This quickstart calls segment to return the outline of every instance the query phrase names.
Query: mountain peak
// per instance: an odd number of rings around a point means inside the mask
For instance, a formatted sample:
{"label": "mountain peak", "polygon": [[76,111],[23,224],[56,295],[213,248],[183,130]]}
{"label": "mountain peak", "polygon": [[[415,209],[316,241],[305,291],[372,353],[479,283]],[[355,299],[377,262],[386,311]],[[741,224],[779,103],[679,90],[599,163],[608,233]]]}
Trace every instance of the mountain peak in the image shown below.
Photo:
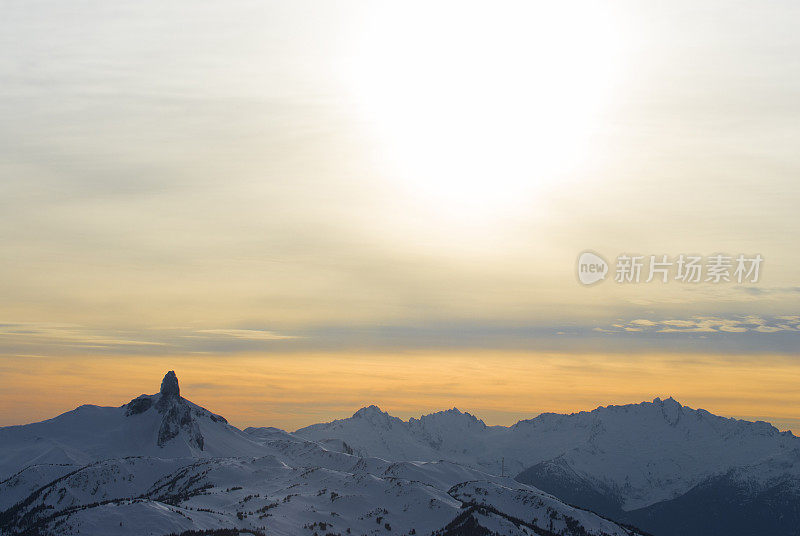
{"label": "mountain peak", "polygon": [[374,415],[389,415],[384,412],[376,405],[369,405],[371,406],[364,407],[358,410],[352,417],[366,417]]}
{"label": "mountain peak", "polygon": [[670,425],[675,426],[679,421],[684,412],[683,406],[671,396],[665,400],[663,400],[657,397],[653,400],[653,404],[660,407],[662,413],[665,419]]}
{"label": "mountain peak", "polygon": [[174,371],[169,371],[164,377],[162,381],[161,386],[160,392],[163,397],[180,397],[180,391],[177,377]]}
{"label": "mountain peak", "polygon": [[677,400],[676,400],[671,396],[666,399],[661,399],[660,397],[656,397],[653,399],[653,403],[659,404],[664,403],[677,403]]}

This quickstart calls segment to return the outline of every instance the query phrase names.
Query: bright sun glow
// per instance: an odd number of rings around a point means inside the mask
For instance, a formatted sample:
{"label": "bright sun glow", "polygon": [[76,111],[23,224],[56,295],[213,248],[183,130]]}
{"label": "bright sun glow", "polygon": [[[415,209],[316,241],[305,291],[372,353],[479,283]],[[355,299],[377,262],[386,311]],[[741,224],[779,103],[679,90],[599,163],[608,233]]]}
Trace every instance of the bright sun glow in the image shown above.
{"label": "bright sun glow", "polygon": [[492,3],[450,2],[416,3],[402,2],[379,6],[366,23],[358,45],[350,81],[362,112],[389,165],[387,172],[413,195],[432,201],[444,211],[501,213],[515,205],[528,207],[542,188],[553,185],[575,168],[587,154],[591,135],[609,98],[620,70],[619,31],[612,16],[591,2],[530,2]]}

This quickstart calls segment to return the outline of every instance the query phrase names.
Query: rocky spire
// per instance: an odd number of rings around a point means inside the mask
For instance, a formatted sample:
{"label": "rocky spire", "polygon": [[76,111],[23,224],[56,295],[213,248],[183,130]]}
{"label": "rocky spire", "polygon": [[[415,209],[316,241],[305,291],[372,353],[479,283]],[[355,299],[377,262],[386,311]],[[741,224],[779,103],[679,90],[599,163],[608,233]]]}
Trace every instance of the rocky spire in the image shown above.
{"label": "rocky spire", "polygon": [[177,377],[174,371],[169,371],[164,377],[162,381],[160,390],[162,397],[180,397],[180,391]]}

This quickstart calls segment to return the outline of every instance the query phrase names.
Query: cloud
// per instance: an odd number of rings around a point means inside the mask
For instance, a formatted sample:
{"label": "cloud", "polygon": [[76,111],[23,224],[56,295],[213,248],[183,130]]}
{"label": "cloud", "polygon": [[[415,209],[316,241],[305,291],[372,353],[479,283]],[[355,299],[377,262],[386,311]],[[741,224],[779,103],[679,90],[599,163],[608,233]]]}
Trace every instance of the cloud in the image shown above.
{"label": "cloud", "polygon": [[157,327],[134,329],[110,328],[92,328],[77,324],[42,322],[15,322],[0,322],[0,354],[11,355],[44,355],[79,351],[85,352],[153,354],[198,353],[231,353],[239,351],[263,349],[265,344],[302,337],[264,329],[217,328],[197,329],[186,327]]}
{"label": "cloud", "polygon": [[793,332],[800,331],[800,326],[790,324],[785,321],[800,322],[800,316],[778,316],[768,319],[755,315],[744,315],[735,317],[700,316],[684,319],[663,319],[659,320],[647,319],[636,319],[626,322],[611,324],[612,329],[600,328],[594,329],[605,332],[646,332],[669,333],[744,333],[748,332],[769,333],[775,333],[784,331]]}
{"label": "cloud", "polygon": [[761,297],[772,296],[776,297],[800,293],[800,287],[796,286],[790,287],[766,287],[744,286],[734,287],[741,292],[751,295]]}
{"label": "cloud", "polygon": [[[661,322],[661,324],[669,326],[679,327],[683,327],[687,328],[695,326],[696,322],[689,320],[665,320]],[[656,325],[655,323],[652,325]]]}
{"label": "cloud", "polygon": [[719,327],[720,331],[730,332],[734,333],[747,332],[748,328],[747,327],[731,325],[723,325]]}
{"label": "cloud", "polygon": [[715,332],[717,331],[713,328],[705,326],[696,326],[694,327],[689,327],[681,329],[677,328],[664,328],[657,331],[660,333],[684,333],[682,332],[691,333],[702,333]]}
{"label": "cloud", "polygon": [[17,322],[0,323],[0,341],[15,341],[23,343],[30,342],[84,348],[105,348],[139,346],[165,346],[169,343],[133,337],[127,338],[128,332],[105,333],[100,330],[87,328],[83,326],[72,324]]}
{"label": "cloud", "polygon": [[207,329],[203,330],[199,330],[195,333],[227,336],[239,339],[252,340],[256,341],[261,340],[278,340],[295,339],[300,337],[293,335],[286,335],[277,333],[273,331],[244,329]]}
{"label": "cloud", "polygon": [[[705,353],[796,353],[800,317],[784,314],[782,318],[753,315],[721,316],[659,317],[657,311],[649,311],[647,316],[631,316],[628,320],[615,315],[605,324],[597,322],[578,322],[526,323],[481,319],[460,322],[387,324],[321,325],[284,331],[281,326],[167,325],[134,329],[98,328],[62,323],[0,322],[0,355],[117,355],[158,356],[194,355],[198,356],[277,353],[330,352],[450,351],[467,352],[478,349],[569,352],[603,351],[608,352],[698,351],[701,346]],[[699,341],[708,335],[707,345]]]}

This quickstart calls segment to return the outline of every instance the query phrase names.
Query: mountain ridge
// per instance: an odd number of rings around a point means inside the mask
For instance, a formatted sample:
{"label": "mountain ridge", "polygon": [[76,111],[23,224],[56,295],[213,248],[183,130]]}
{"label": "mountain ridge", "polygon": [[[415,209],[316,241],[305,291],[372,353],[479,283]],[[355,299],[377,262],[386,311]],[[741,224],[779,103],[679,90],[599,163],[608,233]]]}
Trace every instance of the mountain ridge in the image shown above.
{"label": "mountain ridge", "polygon": [[[717,416],[707,411],[684,406],[674,399],[655,397],[652,402],[605,406],[569,414],[544,413],[508,426],[490,426],[459,411],[447,410],[403,421],[382,412],[390,427],[373,427],[367,419],[351,417],[297,430],[294,435],[317,441],[342,441],[357,453],[391,459],[448,460],[495,474],[506,471],[518,480],[544,490],[566,501],[620,522],[633,524],[660,536],[692,536],[752,534],[755,526],[769,527],[769,534],[795,534],[793,527],[800,526],[800,497],[800,440],[790,431],[781,431],[769,423]],[[737,528],[746,527],[752,532],[737,532]]]}
{"label": "mountain ridge", "polygon": [[[665,399],[656,396],[650,401],[635,402],[624,404],[617,404],[601,405],[589,410],[583,410],[572,412],[542,412],[530,418],[521,419],[511,425],[493,424],[487,424],[483,419],[468,411],[463,411],[456,407],[422,414],[418,417],[412,416],[405,420],[384,410],[380,406],[373,404],[359,408],[349,417],[336,418],[330,421],[310,424],[297,429],[293,433],[311,428],[349,420],[356,417],[364,417],[365,415],[382,414],[407,424],[416,421],[423,421],[429,418],[445,415],[455,415],[468,417],[482,424],[487,428],[513,428],[532,421],[549,416],[567,417],[591,414],[604,410],[610,410],[630,408],[646,405],[657,405],[662,408],[667,403],[672,411],[687,409],[717,418],[737,422],[768,426],[781,434],[797,437],[792,430],[781,430],[771,422],[759,419],[751,420],[734,417],[721,416],[701,408],[694,409],[682,404],[672,396]],[[676,424],[681,415],[670,417],[662,411],[663,416],[669,423],[672,418],[672,424]],[[262,428],[259,426],[250,426],[246,428]]]}
{"label": "mountain ridge", "polygon": [[[451,460],[491,472],[499,472],[502,465],[513,474],[560,457],[575,471],[605,490],[616,490],[625,508],[631,510],[676,497],[708,478],[733,468],[752,464],[800,447],[800,440],[790,432],[782,432],[767,422],[721,417],[704,410],[684,406],[671,397],[663,400],[657,397],[652,401],[634,404],[601,406],[592,410],[567,414],[547,413],[506,426],[488,426],[481,420],[459,410],[446,410],[403,421],[373,406],[363,408],[350,417],[299,429],[293,434],[313,440],[342,440],[357,452],[390,459]],[[365,414],[381,415],[381,427],[364,418]]]}
{"label": "mountain ridge", "polygon": [[[356,454],[346,443],[333,440],[315,442],[275,428],[248,428],[246,433],[231,426],[224,419],[182,398],[174,372],[167,373],[158,394],[140,396],[117,408],[85,405],[48,421],[0,429],[0,459],[9,460],[8,453],[26,450],[35,458],[55,445],[76,450],[64,465],[47,462],[28,464],[0,482],[0,535],[54,536],[107,534],[121,536],[203,534],[267,533],[282,536],[319,534],[441,534],[468,536],[453,524],[459,519],[483,535],[498,531],[507,536],[645,536],[640,532],[567,504],[533,486],[451,462],[390,461]],[[355,418],[372,426],[396,425],[396,420],[374,406]],[[414,427],[430,433],[441,422],[437,418],[420,420]],[[451,410],[444,418],[466,418],[468,424],[475,421]]]}

